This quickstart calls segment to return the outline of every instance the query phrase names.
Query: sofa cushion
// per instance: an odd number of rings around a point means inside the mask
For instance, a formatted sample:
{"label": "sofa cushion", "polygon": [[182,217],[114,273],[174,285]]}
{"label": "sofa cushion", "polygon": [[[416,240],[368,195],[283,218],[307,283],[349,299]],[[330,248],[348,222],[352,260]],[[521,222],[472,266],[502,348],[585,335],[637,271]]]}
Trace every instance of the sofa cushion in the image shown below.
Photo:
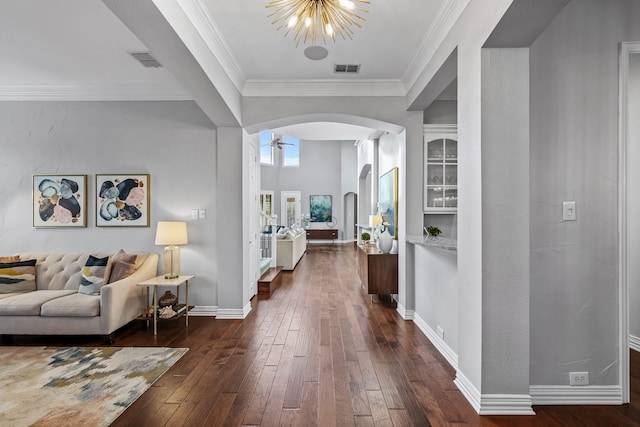
{"label": "sofa cushion", "polygon": [[146,255],[127,254],[126,252],[120,249],[113,257],[108,283],[113,283],[129,276],[137,270],[144,261]]}
{"label": "sofa cushion", "polygon": [[26,292],[17,292],[15,293],[0,294],[0,299],[8,298],[12,297],[16,295],[19,295]]}
{"label": "sofa cushion", "polygon": [[100,315],[100,295],[89,295],[76,293],[51,300],[43,304],[41,308],[41,316],[46,317],[94,317]]}
{"label": "sofa cushion", "polygon": [[0,315],[13,315],[36,316],[40,315],[42,305],[47,302],[64,296],[76,293],[76,290],[40,290],[38,291],[28,292],[8,298],[0,299]]}
{"label": "sofa cushion", "polygon": [[22,261],[4,263],[0,263],[0,293],[11,293],[25,291],[36,291],[36,259]]}
{"label": "sofa cushion", "polygon": [[110,257],[98,258],[90,255],[87,260],[84,267],[82,269],[82,276],[78,290],[78,293],[89,295],[100,295],[100,288],[106,283],[106,279],[108,279],[110,266],[109,261]]}

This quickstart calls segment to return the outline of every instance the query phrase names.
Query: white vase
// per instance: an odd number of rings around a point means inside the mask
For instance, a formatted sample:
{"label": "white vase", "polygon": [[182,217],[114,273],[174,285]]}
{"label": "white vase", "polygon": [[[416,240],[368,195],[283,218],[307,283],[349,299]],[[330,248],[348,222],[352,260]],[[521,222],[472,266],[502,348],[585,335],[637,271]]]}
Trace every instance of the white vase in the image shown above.
{"label": "white vase", "polygon": [[390,252],[393,245],[393,238],[390,234],[387,227],[384,232],[380,233],[378,240],[378,248],[381,252],[385,253],[389,253]]}

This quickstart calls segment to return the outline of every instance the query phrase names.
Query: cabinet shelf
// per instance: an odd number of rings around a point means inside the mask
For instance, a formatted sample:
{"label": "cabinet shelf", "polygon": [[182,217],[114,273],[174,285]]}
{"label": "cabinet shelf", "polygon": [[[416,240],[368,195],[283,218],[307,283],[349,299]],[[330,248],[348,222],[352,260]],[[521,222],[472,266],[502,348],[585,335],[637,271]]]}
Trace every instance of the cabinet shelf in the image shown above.
{"label": "cabinet shelf", "polygon": [[456,213],[458,202],[457,188],[458,184],[457,179],[457,149],[457,131],[455,126],[451,126],[444,129],[440,127],[432,131],[428,125],[425,125],[424,142],[423,211],[427,213]]}

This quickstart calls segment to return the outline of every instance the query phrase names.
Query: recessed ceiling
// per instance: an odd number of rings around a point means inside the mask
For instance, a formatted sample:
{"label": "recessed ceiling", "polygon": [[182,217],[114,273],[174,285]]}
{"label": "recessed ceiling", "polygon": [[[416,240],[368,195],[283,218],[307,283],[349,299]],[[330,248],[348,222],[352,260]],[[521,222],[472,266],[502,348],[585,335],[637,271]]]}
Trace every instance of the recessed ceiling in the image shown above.
{"label": "recessed ceiling", "polygon": [[354,30],[353,39],[330,41],[324,45],[330,54],[322,61],[309,61],[302,52],[309,44],[296,47],[292,34],[285,37],[286,28],[276,31],[277,27],[271,24],[273,18],[268,17],[270,11],[264,7],[268,0],[237,0],[231,1],[205,0],[217,27],[226,41],[246,79],[267,80],[288,79],[339,79],[345,76],[333,74],[333,64],[362,64],[359,79],[402,79],[434,21],[442,0],[401,1],[387,0],[372,0],[363,16],[366,20],[362,26]]}

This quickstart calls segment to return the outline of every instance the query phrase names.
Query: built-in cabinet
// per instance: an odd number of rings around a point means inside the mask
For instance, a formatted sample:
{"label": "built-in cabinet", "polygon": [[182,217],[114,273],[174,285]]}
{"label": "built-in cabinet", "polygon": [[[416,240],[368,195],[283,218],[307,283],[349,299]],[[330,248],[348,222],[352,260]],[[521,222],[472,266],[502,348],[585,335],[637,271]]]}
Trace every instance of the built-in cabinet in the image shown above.
{"label": "built-in cabinet", "polygon": [[453,213],[457,212],[458,192],[458,183],[457,178],[458,156],[457,125],[424,125],[424,146],[423,209],[425,213]]}

